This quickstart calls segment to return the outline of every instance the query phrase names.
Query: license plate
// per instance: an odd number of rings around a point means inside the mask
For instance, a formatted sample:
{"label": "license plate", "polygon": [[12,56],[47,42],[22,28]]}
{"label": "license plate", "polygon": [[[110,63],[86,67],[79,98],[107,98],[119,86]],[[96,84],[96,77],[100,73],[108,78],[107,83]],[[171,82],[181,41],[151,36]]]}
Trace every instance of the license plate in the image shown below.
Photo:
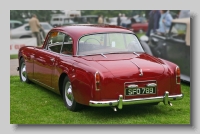
{"label": "license plate", "polygon": [[138,88],[127,88],[126,91],[126,96],[137,95],[153,94],[156,94],[156,87],[140,87],[142,88],[136,87]]}

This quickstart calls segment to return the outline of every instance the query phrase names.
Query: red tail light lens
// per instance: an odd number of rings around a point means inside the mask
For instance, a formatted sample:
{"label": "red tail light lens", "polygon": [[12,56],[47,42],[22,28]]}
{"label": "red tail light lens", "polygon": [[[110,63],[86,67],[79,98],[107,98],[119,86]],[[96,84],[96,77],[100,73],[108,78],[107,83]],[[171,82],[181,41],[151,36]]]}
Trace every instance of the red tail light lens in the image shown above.
{"label": "red tail light lens", "polygon": [[180,69],[177,65],[176,70],[176,83],[179,84],[181,83],[180,75],[181,73],[180,74]]}
{"label": "red tail light lens", "polygon": [[100,89],[100,76],[99,72],[96,72],[95,75],[95,82],[96,90],[99,91]]}

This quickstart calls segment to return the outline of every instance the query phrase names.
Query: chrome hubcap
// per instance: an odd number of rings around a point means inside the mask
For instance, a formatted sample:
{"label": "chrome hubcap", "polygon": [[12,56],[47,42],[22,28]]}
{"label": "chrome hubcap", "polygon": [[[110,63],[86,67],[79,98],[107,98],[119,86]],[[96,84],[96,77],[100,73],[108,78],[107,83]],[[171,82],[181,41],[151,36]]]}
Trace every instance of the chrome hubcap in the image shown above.
{"label": "chrome hubcap", "polygon": [[27,78],[26,67],[25,63],[22,63],[21,68],[21,77],[23,81],[26,81]]}
{"label": "chrome hubcap", "polygon": [[72,106],[73,101],[74,99],[72,91],[72,87],[70,82],[67,82],[65,86],[65,97],[66,95],[65,99],[66,97],[66,101],[68,105],[68,106]]}

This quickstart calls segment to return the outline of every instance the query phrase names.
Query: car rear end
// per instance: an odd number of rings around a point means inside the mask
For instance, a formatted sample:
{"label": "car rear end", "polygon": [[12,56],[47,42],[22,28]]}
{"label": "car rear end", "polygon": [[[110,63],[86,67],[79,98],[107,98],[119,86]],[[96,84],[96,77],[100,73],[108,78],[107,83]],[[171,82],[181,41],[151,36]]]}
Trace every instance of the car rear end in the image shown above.
{"label": "car rear end", "polygon": [[[90,106],[98,107],[102,107],[106,106],[115,107],[122,109],[123,105],[145,104],[162,102],[166,104],[172,105],[171,101],[179,100],[183,98],[183,94],[181,93],[180,76],[180,71],[179,67],[173,64],[173,67],[165,63],[159,63],[163,68],[164,72],[158,70],[157,72],[151,71],[142,67],[140,68],[143,70],[143,74],[141,76],[141,72],[136,68],[132,66],[133,70],[131,71],[126,68],[121,70],[122,73],[117,75],[113,75],[112,71],[104,73],[98,72],[95,73],[95,90],[94,94],[98,94],[98,98],[95,98],[89,102]],[[114,70],[115,66],[113,69]]]}

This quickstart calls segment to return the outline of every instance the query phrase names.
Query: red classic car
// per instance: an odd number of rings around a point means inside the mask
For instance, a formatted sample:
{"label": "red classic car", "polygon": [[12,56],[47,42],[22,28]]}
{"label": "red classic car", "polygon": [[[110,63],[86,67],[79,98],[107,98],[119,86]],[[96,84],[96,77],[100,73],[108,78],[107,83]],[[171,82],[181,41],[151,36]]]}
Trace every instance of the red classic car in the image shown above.
{"label": "red classic car", "polygon": [[121,27],[110,25],[96,25],[88,24],[82,24],[53,28],[47,35],[44,43],[42,47],[29,46],[21,47],[18,54],[19,66],[18,68],[21,82],[33,82],[45,87],[50,90],[61,95],[67,108],[72,111],[78,110],[85,105],[96,107],[111,107],[115,111],[122,108],[124,105],[143,104],[157,104],[160,102],[171,105],[171,101],[179,100],[183,98],[183,94],[181,93],[180,78],[180,70],[177,65],[168,61],[154,57],[145,53],[136,35],[131,31]]}
{"label": "red classic car", "polygon": [[146,32],[148,28],[148,23],[145,17],[136,17],[138,18],[133,18],[135,19],[135,23],[132,24],[131,27],[132,28],[134,32],[138,32],[141,31]]}

